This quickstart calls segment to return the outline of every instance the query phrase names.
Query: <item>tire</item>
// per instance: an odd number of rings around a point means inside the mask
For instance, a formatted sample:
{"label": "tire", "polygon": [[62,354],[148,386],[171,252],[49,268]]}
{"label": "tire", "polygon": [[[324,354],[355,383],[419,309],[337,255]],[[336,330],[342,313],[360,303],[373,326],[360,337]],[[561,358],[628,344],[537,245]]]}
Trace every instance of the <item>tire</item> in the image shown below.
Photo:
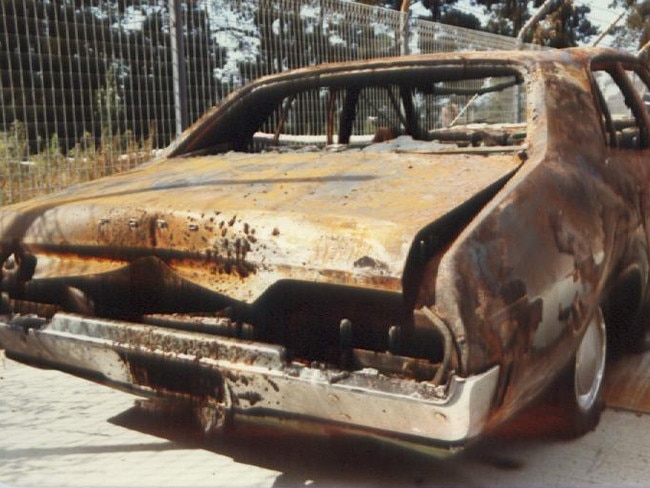
{"label": "tire", "polygon": [[600,415],[604,404],[602,395],[607,349],[607,337],[605,323],[602,312],[599,308],[587,326],[578,346],[567,377],[571,387],[565,389],[565,404],[569,418],[569,434],[573,436],[580,436],[594,429],[600,420]]}
{"label": "tire", "polygon": [[8,315],[12,313],[12,308],[10,302],[8,293],[3,292],[1,293],[0,294],[0,315],[6,314]]}

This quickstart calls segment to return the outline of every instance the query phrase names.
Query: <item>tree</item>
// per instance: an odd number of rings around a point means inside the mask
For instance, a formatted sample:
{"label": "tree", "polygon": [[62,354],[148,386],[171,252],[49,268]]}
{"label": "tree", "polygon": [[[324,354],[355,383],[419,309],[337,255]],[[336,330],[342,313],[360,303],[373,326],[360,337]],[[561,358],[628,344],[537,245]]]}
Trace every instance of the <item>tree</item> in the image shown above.
{"label": "tree", "polygon": [[589,7],[585,5],[574,5],[573,2],[565,1],[554,11],[533,31],[532,38],[532,43],[555,48],[561,48],[575,46],[581,43],[588,42],[590,38],[598,33],[598,29],[588,20],[587,15],[590,11]]}
{"label": "tree", "polygon": [[[586,18],[591,9],[584,3],[576,6],[571,0],[558,0],[558,6],[526,36],[525,41],[546,46],[559,48],[574,46],[581,42],[587,41],[597,33],[597,28]],[[516,36],[534,12],[543,4],[545,0],[533,0],[532,5],[534,10],[529,11],[529,0],[473,0],[474,5],[481,6],[489,17],[485,26],[486,30],[498,34],[510,36]]]}
{"label": "tree", "polygon": [[[0,75],[5,81],[0,92],[3,110],[0,131],[7,131],[17,120],[22,124],[30,145],[30,152],[39,152],[49,147],[51,139],[55,134],[64,153],[84,139],[94,138],[95,144],[99,144],[103,134],[121,135],[127,133],[139,140],[156,134],[156,147],[166,147],[175,133],[168,0],[22,0],[0,0],[0,15],[6,20],[0,23],[0,40],[7,43],[0,51]],[[219,80],[215,80],[214,71],[225,64],[223,52],[217,41],[203,2],[189,2],[184,10],[185,42],[189,89],[194,93],[203,90],[203,99],[196,99],[190,109],[190,118],[194,120],[216,101],[214,96],[220,92]]]}
{"label": "tree", "polygon": [[[531,15],[528,10],[528,0],[473,0],[474,4],[483,7],[488,17],[485,27],[489,32],[514,37],[519,31],[526,21]],[[537,0],[535,0],[535,7],[542,3]]]}
{"label": "tree", "polygon": [[614,8],[624,7],[628,13],[625,18],[623,25],[618,26],[611,31],[615,37],[615,45],[622,47],[629,47],[642,48],[650,39],[650,0],[646,0],[638,2],[634,0],[613,0],[610,6]]}
{"label": "tree", "polygon": [[[473,14],[465,12],[457,7],[458,0],[420,0],[423,6],[431,12],[431,16],[422,17],[423,20],[428,20],[461,27],[478,30],[482,28],[480,19]],[[387,8],[394,10],[400,10],[402,5],[403,0],[361,0],[360,3]]]}
{"label": "tree", "polygon": [[474,15],[455,8],[445,11],[441,18],[441,22],[450,25],[476,30],[484,30],[484,29],[479,18]]}
{"label": "tree", "polygon": [[430,10],[432,14],[430,20],[443,23],[445,18],[449,12],[453,10],[453,6],[457,3],[457,0],[422,0],[423,6]]}

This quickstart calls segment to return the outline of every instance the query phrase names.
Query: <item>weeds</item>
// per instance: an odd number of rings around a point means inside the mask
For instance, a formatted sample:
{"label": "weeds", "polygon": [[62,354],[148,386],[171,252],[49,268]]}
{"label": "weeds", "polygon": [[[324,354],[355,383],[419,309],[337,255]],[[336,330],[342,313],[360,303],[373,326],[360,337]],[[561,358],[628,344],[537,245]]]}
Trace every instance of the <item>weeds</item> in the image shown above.
{"label": "weeds", "polygon": [[84,134],[74,147],[64,154],[59,144],[59,140],[56,134],[52,135],[45,149],[37,153],[30,154],[26,132],[23,122],[15,121],[7,132],[0,132],[0,206],[25,200],[67,187],[73,184],[91,180],[130,169],[150,159],[153,153],[152,141],[156,139],[153,127],[148,138],[138,141],[129,130],[117,135],[104,134],[98,145],[91,133]]}

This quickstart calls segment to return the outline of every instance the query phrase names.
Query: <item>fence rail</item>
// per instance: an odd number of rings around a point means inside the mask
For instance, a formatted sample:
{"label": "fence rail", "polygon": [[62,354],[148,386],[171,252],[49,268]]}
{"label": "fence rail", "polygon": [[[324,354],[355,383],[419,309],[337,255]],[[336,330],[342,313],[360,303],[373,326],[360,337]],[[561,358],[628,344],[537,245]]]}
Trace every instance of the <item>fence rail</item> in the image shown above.
{"label": "fence rail", "polygon": [[515,48],[515,39],[413,19],[393,10],[336,0],[136,0],[130,1],[0,0],[0,205],[15,202],[77,182],[128,169],[149,158],[152,152],[169,144],[183,126],[192,121],[234,89],[259,76],[293,68],[327,62],[369,58],[381,56],[442,51]]}

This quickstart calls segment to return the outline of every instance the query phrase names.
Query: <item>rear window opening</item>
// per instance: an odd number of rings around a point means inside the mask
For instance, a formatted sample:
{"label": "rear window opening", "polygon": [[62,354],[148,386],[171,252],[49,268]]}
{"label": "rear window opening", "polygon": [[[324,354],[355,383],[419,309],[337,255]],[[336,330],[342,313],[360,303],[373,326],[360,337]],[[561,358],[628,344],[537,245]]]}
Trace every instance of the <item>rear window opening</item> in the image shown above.
{"label": "rear window opening", "polygon": [[[390,150],[441,153],[452,151],[488,152],[520,149],[526,138],[526,91],[523,74],[512,68],[503,66],[451,68],[447,67],[421,67],[383,72],[379,70],[336,73],[316,79],[306,76],[304,80],[294,80],[290,83],[269,83],[226,101],[201,123],[189,138],[181,142],[171,156],[214,154],[232,150],[256,153],[269,151]],[[387,144],[396,140],[401,144]]]}
{"label": "rear window opening", "polygon": [[[318,150],[340,146],[363,149],[384,150],[388,147],[403,150],[441,152],[466,148],[505,146],[520,146],[527,135],[520,108],[524,101],[515,76],[432,84],[427,88],[396,86],[337,89],[322,88],[292,95],[283,100],[255,134],[249,152],[289,149]],[[394,139],[400,141],[400,145],[390,144]]]}

